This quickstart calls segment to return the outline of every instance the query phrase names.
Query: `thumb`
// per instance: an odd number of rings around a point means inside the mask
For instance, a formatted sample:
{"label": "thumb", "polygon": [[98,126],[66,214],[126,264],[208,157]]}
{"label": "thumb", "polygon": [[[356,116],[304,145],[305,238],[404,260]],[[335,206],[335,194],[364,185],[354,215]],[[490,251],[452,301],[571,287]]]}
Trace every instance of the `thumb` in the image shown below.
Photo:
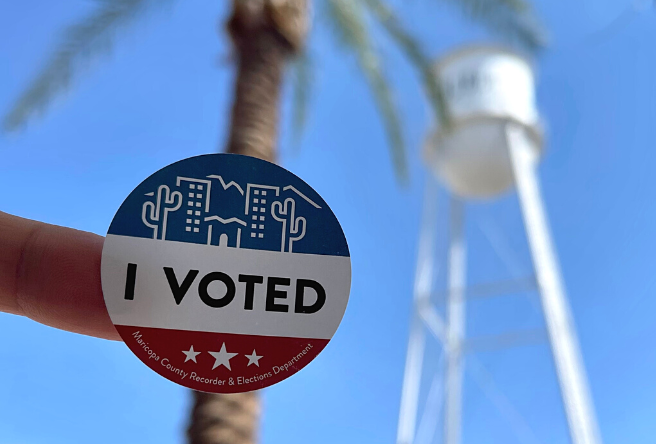
{"label": "thumb", "polygon": [[26,316],[43,324],[69,331],[107,339],[120,340],[106,309],[101,288],[100,273],[101,254],[104,238],[94,234],[21,218],[0,212],[0,311]]}

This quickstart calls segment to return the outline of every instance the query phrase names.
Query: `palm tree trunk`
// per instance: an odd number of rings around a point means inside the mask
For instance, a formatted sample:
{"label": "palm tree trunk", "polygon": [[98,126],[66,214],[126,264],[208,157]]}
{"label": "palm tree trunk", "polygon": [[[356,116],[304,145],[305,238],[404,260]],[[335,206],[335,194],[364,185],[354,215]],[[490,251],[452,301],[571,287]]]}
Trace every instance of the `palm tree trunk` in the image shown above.
{"label": "palm tree trunk", "polygon": [[[275,33],[268,29],[264,29],[259,32],[241,37],[233,38],[239,56],[238,74],[236,78],[235,93],[227,152],[252,156],[275,162],[277,155],[277,131],[279,116],[279,105],[284,67],[289,54],[289,48]],[[239,28],[232,25],[232,29]]]}
{"label": "palm tree trunk", "polygon": [[260,404],[257,392],[252,392],[236,394],[215,394],[193,391],[193,406],[191,414],[190,423],[187,433],[189,444],[254,444],[257,440],[257,427],[259,422]]}
{"label": "palm tree trunk", "polygon": [[[279,104],[285,66],[290,57],[299,51],[304,41],[308,24],[306,0],[233,0],[233,10],[227,26],[234,47],[238,65],[229,139],[226,152],[252,156],[274,162],[277,158],[277,131],[279,116]],[[193,392],[193,406],[187,434],[189,444],[252,444],[256,443],[260,409],[258,392],[225,395]]]}

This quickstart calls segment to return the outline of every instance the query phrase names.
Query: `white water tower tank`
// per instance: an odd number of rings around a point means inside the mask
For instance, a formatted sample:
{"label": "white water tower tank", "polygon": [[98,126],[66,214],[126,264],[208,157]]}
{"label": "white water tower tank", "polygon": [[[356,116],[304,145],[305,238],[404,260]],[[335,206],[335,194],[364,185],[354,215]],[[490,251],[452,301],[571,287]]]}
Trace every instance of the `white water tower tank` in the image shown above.
{"label": "white water tower tank", "polygon": [[430,133],[424,149],[424,157],[432,171],[456,194],[465,198],[482,198],[494,196],[510,188],[514,183],[505,130],[509,122],[520,124],[534,142],[537,156],[543,147],[539,119],[535,104],[533,69],[527,60],[514,52],[498,47],[476,46],[461,49],[441,59],[435,66],[435,71],[445,94],[446,104],[451,120],[450,128],[439,128]]}

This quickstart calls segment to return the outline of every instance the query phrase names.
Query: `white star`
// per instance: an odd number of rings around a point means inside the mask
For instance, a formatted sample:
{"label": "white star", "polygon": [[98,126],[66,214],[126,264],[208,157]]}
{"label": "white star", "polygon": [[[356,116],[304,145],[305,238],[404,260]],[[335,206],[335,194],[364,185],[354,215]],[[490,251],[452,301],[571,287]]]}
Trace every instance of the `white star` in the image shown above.
{"label": "white star", "polygon": [[212,368],[213,369],[223,364],[228,370],[231,370],[230,364],[229,360],[233,357],[239,353],[230,353],[226,351],[225,343],[223,343],[220,352],[207,352],[215,358],[215,362]]}
{"label": "white star", "polygon": [[194,351],[193,344],[188,351],[182,351],[182,352],[186,357],[184,362],[191,360],[196,363],[197,363],[196,358],[197,355],[201,353],[202,352],[198,352]]}
{"label": "white star", "polygon": [[255,350],[253,350],[252,355],[245,355],[248,359],[249,361],[247,365],[247,367],[251,365],[251,364],[255,364],[258,368],[259,367],[259,363],[258,361],[264,356],[259,356],[257,355]]}

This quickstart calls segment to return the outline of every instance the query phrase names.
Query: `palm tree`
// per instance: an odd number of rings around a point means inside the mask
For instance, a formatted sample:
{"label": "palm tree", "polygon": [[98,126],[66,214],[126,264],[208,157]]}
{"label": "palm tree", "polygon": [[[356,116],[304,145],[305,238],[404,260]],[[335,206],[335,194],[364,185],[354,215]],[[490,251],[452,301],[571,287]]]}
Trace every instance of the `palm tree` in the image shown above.
{"label": "palm tree", "polygon": [[[279,103],[285,70],[290,61],[295,60],[294,119],[296,131],[300,131],[304,120],[311,77],[304,48],[309,25],[308,0],[233,0],[231,13],[226,26],[234,49],[237,70],[229,138],[225,151],[276,161]],[[380,60],[379,49],[372,40],[370,30],[371,23],[381,28],[402,51],[417,70],[428,99],[441,123],[448,125],[448,119],[438,81],[421,47],[383,0],[320,0],[321,13],[328,17],[335,36],[345,49],[352,52],[371,89],[385,125],[396,171],[401,179],[406,175],[403,135],[392,92]],[[69,87],[86,60],[111,46],[117,32],[135,21],[138,17],[170,2],[163,0],[98,0],[97,10],[65,30],[61,43],[42,70],[17,100],[3,120],[4,130],[11,131],[21,128],[31,116],[44,110],[54,97]],[[194,401],[188,433],[189,442],[193,444],[246,444],[255,442],[259,415],[259,403],[257,392],[223,395],[193,392]],[[473,20],[479,21],[531,51],[538,49],[543,45],[543,37],[525,0],[450,0]]]}

